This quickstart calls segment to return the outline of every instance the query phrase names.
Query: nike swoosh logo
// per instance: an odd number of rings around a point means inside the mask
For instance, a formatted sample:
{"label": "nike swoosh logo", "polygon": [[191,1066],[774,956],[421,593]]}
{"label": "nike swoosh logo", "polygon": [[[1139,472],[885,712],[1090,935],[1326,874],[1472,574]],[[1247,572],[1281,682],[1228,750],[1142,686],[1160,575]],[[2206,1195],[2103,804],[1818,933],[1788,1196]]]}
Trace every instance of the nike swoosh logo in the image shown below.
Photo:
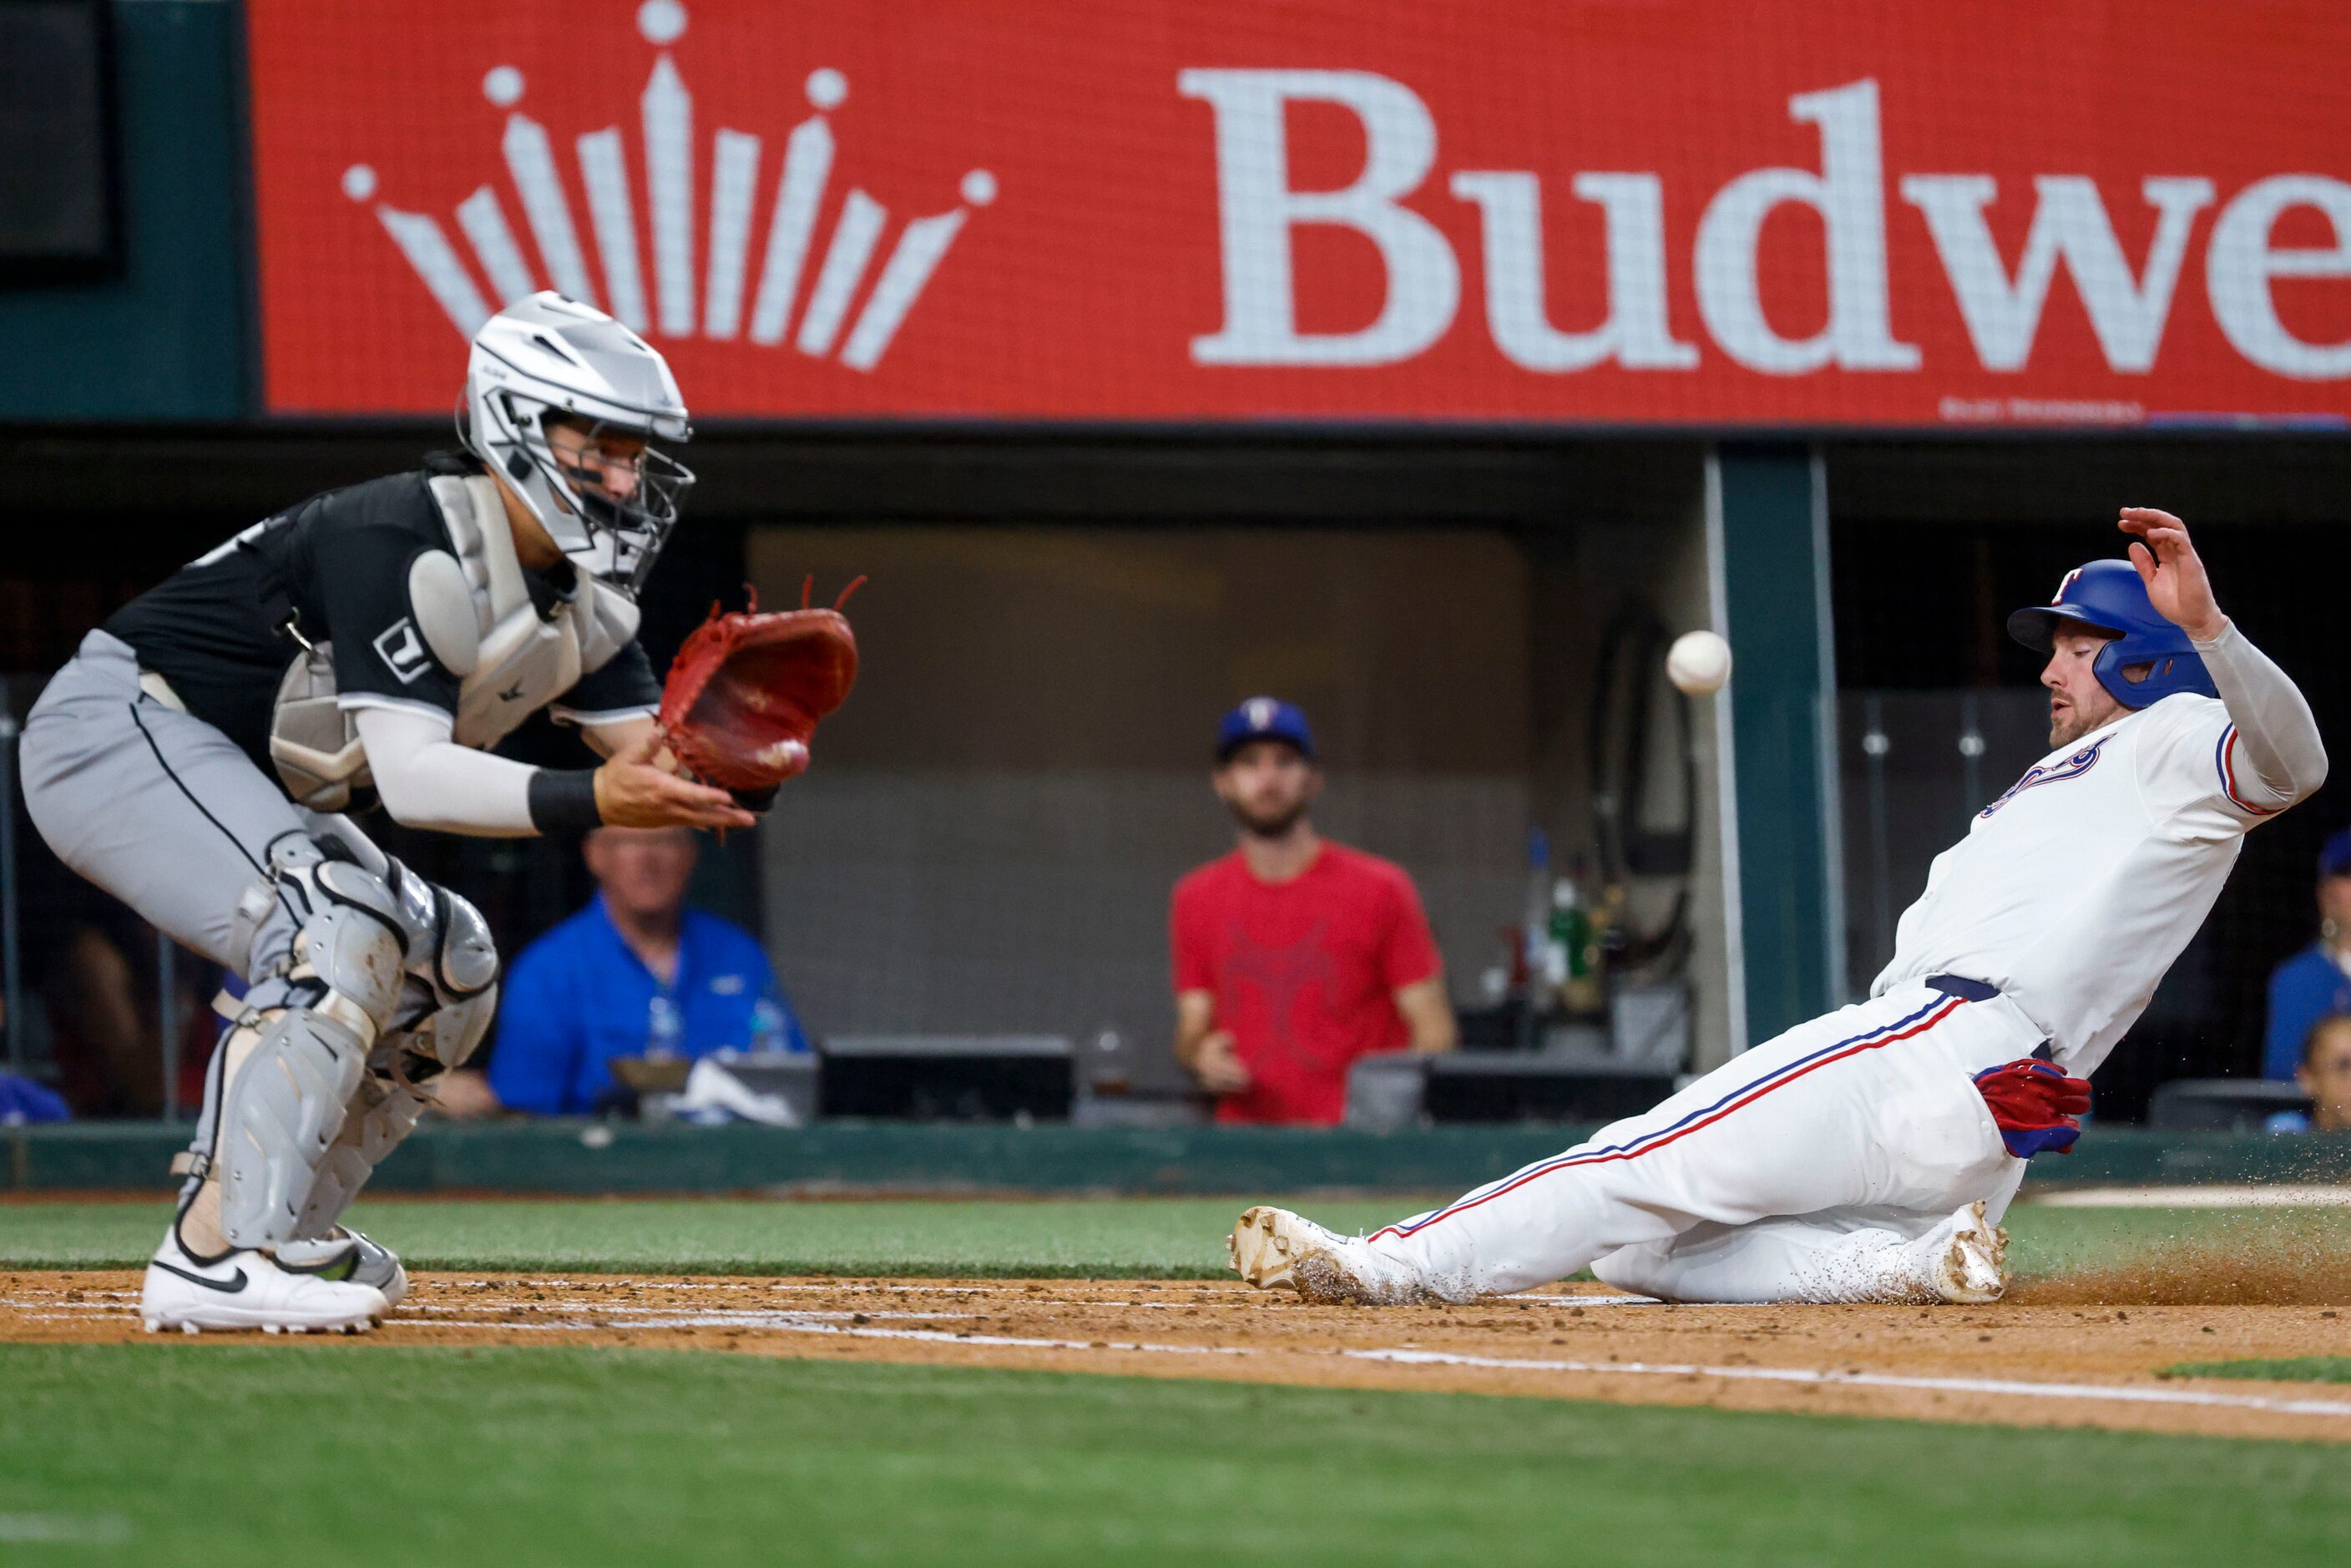
{"label": "nike swoosh logo", "polygon": [[233,1280],[224,1281],[202,1276],[153,1259],[152,1265],[202,1287],[225,1293],[239,1293],[248,1285],[248,1277],[241,1267],[235,1269]]}
{"label": "nike swoosh logo", "polygon": [[518,682],[515,686],[499,694],[500,699],[508,702],[518,700],[524,695],[524,686]]}

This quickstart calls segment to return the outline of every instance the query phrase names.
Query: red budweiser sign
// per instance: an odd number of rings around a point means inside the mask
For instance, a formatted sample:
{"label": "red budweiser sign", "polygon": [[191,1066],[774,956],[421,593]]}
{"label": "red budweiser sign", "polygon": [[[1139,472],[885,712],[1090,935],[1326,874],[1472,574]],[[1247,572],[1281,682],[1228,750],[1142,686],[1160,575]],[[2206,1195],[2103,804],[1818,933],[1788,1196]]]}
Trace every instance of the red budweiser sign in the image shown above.
{"label": "red budweiser sign", "polygon": [[1124,0],[782,7],[750,0],[376,0],[364,7],[248,0],[267,405],[278,413],[439,413],[452,403],[465,333],[503,301],[550,285],[613,311],[664,348],[699,415],[761,417],[992,416],[1072,420],[1413,419],[1728,424],[2133,423],[2168,417],[2340,421],[2351,403],[2351,10],[2337,5],[1985,0],[1962,8],[1872,4]]}

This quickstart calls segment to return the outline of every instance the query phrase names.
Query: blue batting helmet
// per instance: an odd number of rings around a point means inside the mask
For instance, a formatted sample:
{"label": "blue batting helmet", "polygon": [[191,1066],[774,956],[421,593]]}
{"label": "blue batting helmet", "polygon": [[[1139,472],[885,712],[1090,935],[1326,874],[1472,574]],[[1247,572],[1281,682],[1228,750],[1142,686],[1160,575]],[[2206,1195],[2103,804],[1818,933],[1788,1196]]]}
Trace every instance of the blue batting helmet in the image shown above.
{"label": "blue batting helmet", "polygon": [[[2019,609],[2008,618],[2008,631],[2019,643],[2041,652],[2049,653],[2061,622],[2107,634],[2092,669],[2104,687],[2127,709],[2141,709],[2179,692],[2217,697],[2217,691],[2187,632],[2156,611],[2136,568],[2126,559],[2108,559],[2091,562],[2066,574],[2050,605]],[[2125,673],[2144,666],[2144,674],[2135,680]]]}

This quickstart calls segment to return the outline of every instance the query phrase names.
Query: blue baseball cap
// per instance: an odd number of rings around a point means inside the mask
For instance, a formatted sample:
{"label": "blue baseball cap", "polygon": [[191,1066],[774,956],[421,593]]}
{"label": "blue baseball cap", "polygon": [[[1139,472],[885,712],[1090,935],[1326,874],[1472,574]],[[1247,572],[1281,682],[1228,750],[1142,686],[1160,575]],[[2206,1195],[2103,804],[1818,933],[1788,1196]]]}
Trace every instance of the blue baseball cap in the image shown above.
{"label": "blue baseball cap", "polygon": [[1260,740],[1277,740],[1290,745],[1310,762],[1316,757],[1311,730],[1304,713],[1295,705],[1269,696],[1254,696],[1242,702],[1225,716],[1219,727],[1216,757],[1220,767],[1241,747]]}
{"label": "blue baseball cap", "polygon": [[2323,843],[2318,859],[2318,874],[2321,879],[2351,874],[2351,827],[2333,832]]}

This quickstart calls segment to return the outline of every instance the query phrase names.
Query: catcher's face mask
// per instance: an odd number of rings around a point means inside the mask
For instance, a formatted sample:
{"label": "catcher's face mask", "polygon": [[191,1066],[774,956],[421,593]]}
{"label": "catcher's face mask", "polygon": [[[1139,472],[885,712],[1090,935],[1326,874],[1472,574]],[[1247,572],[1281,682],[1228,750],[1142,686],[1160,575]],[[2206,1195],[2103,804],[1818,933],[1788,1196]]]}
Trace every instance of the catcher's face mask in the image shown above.
{"label": "catcher's face mask", "polygon": [[674,526],[694,476],[690,470],[653,444],[644,430],[550,414],[542,421],[542,450],[532,453],[549,471],[556,497],[587,525],[591,546],[572,558],[585,570],[632,595],[639,591]]}

